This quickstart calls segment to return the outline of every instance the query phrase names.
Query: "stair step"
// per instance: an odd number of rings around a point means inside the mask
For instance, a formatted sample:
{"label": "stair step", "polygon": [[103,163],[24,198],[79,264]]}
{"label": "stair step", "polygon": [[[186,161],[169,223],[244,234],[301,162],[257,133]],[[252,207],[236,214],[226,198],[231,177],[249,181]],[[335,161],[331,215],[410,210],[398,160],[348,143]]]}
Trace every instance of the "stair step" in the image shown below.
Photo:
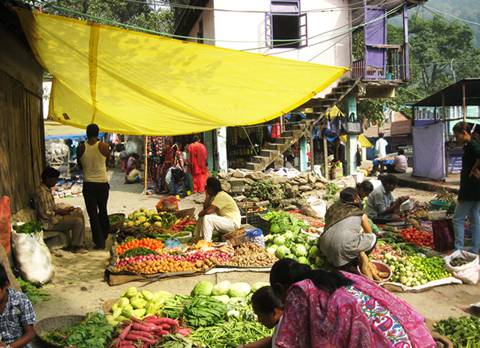
{"label": "stair step", "polygon": [[341,80],[338,84],[337,86],[353,86],[355,84],[355,80],[349,79],[344,79],[346,80]]}
{"label": "stair step", "polygon": [[289,137],[278,137],[280,138],[275,138],[271,140],[273,143],[278,144],[285,144],[289,139]]}
{"label": "stair step", "polygon": [[265,150],[277,151],[281,145],[282,144],[274,143],[268,143],[262,148]]}
{"label": "stair step", "polygon": [[253,162],[256,163],[263,163],[269,160],[270,158],[271,157],[261,156],[253,156],[252,159]]}
{"label": "stair step", "polygon": [[326,95],[325,98],[328,99],[333,99],[337,100],[345,93],[341,91],[333,91],[332,89],[332,92]]}
{"label": "stair step", "polygon": [[266,149],[262,149],[260,155],[263,157],[267,157],[269,158],[274,155],[278,153],[279,151],[278,149],[272,150]]}
{"label": "stair step", "polygon": [[327,99],[323,99],[321,103],[322,106],[328,106],[335,105],[338,100],[339,99],[335,99],[329,98]]}
{"label": "stair step", "polygon": [[258,163],[248,162],[246,164],[246,169],[255,171],[260,169],[261,168],[261,164]]}
{"label": "stair step", "polygon": [[292,130],[289,130],[282,132],[281,135],[282,138],[285,138],[294,136],[294,131]]}
{"label": "stair step", "polygon": [[324,106],[320,106],[322,107],[317,107],[313,108],[314,113],[325,113],[328,109],[330,107]]}

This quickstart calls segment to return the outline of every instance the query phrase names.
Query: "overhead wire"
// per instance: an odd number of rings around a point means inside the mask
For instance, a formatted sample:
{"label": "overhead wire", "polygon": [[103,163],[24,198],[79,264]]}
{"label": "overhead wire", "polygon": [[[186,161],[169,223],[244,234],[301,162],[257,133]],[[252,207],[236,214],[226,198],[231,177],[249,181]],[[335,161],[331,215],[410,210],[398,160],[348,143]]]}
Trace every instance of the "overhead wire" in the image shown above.
{"label": "overhead wire", "polygon": [[[53,4],[45,0],[43,0],[42,4],[47,8],[51,8],[78,16],[97,21],[108,23],[112,25],[124,27],[129,29],[142,31],[157,35],[158,35],[182,39],[199,40],[210,42],[219,42],[242,43],[254,43],[265,42],[265,40],[230,40],[214,39],[203,37],[194,37],[182,35],[178,35],[165,32],[161,32],[127,24],[108,19],[95,16],[78,11]],[[348,24],[308,37],[305,39],[309,40],[334,32],[348,26]],[[280,39],[274,41],[279,42],[276,46],[289,46],[296,40],[288,39]],[[365,25],[384,18],[384,16],[382,16],[356,26],[353,28],[346,31],[347,33]],[[243,49],[241,50],[246,51],[270,48],[266,46],[257,47],[248,49]],[[392,1],[396,1],[394,0],[385,0],[385,2]],[[303,41],[304,39],[300,39],[296,41]],[[128,2],[133,0],[124,0]],[[394,9],[398,10],[400,6]],[[357,19],[361,17],[360,15]]]}
{"label": "overhead wire", "polygon": [[[261,14],[267,12],[260,10],[253,10],[231,9],[220,8],[201,6],[191,5],[172,2],[168,1],[154,0],[140,1],[142,0],[125,0],[123,1],[148,5],[160,5],[160,6],[177,8],[206,11],[222,12],[245,13],[252,13]],[[348,5],[305,10],[300,12],[303,13],[329,12],[340,11],[349,11],[353,9],[360,9],[364,8],[364,1],[362,0],[361,1],[355,2]],[[378,5],[382,5],[389,2],[396,2],[396,0],[382,0],[384,1]],[[363,6],[353,7],[361,4]]]}
{"label": "overhead wire", "polygon": [[442,11],[436,8],[431,7],[426,5],[423,5],[424,8],[435,14],[436,12],[436,14],[448,16],[463,22],[475,25],[480,26],[480,22],[477,22],[473,21],[463,18],[457,16],[447,12]]}

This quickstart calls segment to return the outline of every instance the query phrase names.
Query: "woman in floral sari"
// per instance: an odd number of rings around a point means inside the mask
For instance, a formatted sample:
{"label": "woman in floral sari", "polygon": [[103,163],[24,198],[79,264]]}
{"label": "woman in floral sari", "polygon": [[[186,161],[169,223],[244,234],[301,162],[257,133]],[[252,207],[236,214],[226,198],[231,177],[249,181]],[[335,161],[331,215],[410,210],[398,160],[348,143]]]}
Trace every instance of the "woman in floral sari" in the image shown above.
{"label": "woman in floral sari", "polygon": [[435,343],[424,323],[424,318],[414,310],[405,302],[374,283],[362,277],[344,272],[327,272],[320,270],[313,270],[308,266],[289,259],[282,259],[273,266],[270,275],[270,282],[276,294],[284,300],[284,312],[282,321],[278,328],[277,337],[274,343],[279,348],[390,348],[434,348]]}

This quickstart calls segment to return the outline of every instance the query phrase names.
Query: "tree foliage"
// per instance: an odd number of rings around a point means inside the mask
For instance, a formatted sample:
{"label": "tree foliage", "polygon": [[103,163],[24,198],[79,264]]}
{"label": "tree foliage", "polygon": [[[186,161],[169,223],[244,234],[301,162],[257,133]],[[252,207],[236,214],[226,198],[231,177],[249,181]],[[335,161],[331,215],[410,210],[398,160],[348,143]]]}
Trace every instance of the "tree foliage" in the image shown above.
{"label": "tree foliage", "polygon": [[[359,115],[371,123],[383,123],[383,112],[388,108],[399,111],[409,116],[411,112],[409,105],[463,78],[480,76],[480,48],[475,47],[475,36],[472,28],[458,20],[447,20],[440,16],[436,15],[426,18],[418,14],[410,17],[409,23],[411,80],[406,84],[396,89],[396,98],[380,99],[367,99],[359,101],[358,108]],[[403,44],[403,29],[392,25],[388,25],[388,44]],[[352,50],[356,55],[363,54],[362,31],[354,37]]]}
{"label": "tree foliage", "polygon": [[89,19],[96,18],[98,22],[111,24],[116,21],[120,27],[122,23],[151,31],[173,33],[173,11],[168,7],[160,7],[150,4],[148,0],[137,0],[133,1],[119,0],[49,0],[43,4],[46,11],[57,14],[66,15]]}

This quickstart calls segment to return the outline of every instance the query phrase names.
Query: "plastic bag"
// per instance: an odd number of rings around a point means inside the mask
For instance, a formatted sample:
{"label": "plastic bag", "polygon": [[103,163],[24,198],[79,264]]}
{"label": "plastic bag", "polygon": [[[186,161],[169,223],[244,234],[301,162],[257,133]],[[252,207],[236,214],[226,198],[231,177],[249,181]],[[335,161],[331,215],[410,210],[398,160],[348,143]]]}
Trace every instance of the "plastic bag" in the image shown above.
{"label": "plastic bag", "polygon": [[10,247],[11,231],[11,219],[10,202],[10,198],[7,196],[2,196],[0,199],[0,245],[2,245],[8,255],[10,253],[11,245]]}
{"label": "plastic bag", "polygon": [[176,196],[170,196],[162,198],[158,201],[158,202],[156,206],[157,211],[160,212],[175,212],[179,210],[179,201]]}
{"label": "plastic bag", "polygon": [[254,229],[249,229],[245,231],[245,239],[247,242],[251,242],[260,246],[264,248],[265,246],[265,241],[264,237],[263,232],[260,228],[256,228]]}
{"label": "plastic bag", "polygon": [[[461,250],[457,250],[444,258],[446,264],[446,268],[457,278],[461,280],[467,284],[477,284],[479,280],[480,274],[479,256],[476,254]],[[455,266],[451,265],[452,259],[461,259],[469,262],[465,264],[460,266]]]}
{"label": "plastic bag", "polygon": [[19,233],[12,231],[12,244],[15,257],[19,266],[22,278],[34,284],[45,284],[53,278],[54,274],[54,269],[50,252],[43,240],[43,231],[31,234]]}

